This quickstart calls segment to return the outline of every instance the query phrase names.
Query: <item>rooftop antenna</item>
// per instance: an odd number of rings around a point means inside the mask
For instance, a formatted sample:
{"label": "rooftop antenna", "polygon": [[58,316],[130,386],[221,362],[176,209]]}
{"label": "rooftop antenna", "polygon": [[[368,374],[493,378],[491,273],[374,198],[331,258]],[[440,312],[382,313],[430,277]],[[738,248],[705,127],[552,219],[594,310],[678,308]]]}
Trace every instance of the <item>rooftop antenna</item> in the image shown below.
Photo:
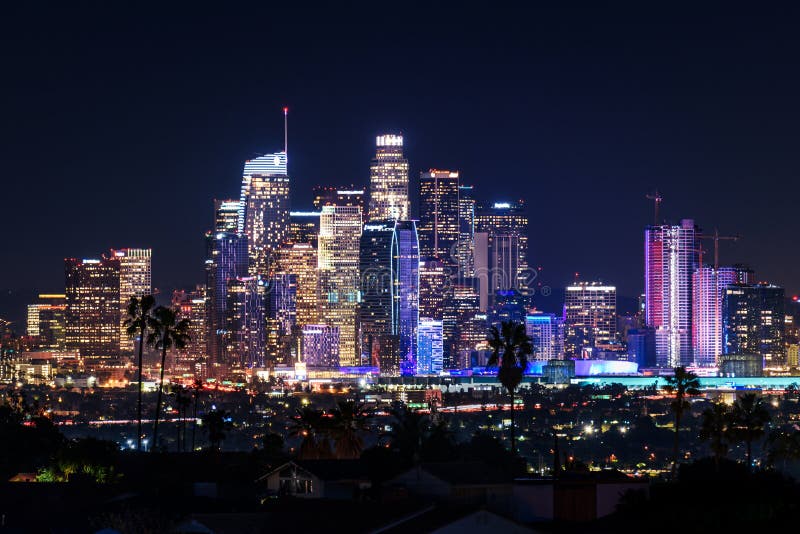
{"label": "rooftop antenna", "polygon": [[288,107],[283,107],[284,117],[284,153],[288,155]]}
{"label": "rooftop antenna", "polygon": [[654,200],[654,226],[657,226],[659,223],[659,208],[663,198],[659,191],[655,190],[654,194],[647,194],[645,198],[649,200]]}

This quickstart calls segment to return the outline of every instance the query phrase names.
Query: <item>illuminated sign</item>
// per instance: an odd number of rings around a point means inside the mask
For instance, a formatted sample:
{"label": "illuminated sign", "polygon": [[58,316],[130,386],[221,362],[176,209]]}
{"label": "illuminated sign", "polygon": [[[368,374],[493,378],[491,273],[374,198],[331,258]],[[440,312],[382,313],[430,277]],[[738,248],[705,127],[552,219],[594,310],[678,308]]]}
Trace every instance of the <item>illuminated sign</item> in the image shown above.
{"label": "illuminated sign", "polygon": [[496,209],[509,209],[511,206],[511,204],[507,202],[497,202],[499,203],[494,203],[493,207]]}
{"label": "illuminated sign", "polygon": [[377,146],[381,147],[384,146],[394,146],[403,147],[403,137],[400,135],[396,135],[388,134],[386,135],[377,136],[376,141]]}

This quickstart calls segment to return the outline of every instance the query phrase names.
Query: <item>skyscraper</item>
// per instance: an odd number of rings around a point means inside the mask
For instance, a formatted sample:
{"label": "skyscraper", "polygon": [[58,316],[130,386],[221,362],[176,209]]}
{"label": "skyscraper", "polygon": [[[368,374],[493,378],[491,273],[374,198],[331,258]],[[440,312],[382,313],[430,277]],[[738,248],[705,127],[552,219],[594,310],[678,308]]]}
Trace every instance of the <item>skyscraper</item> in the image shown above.
{"label": "skyscraper", "polygon": [[597,348],[606,348],[616,340],[616,287],[603,284],[599,282],[579,282],[566,287],[565,298],[565,354],[574,357],[581,357],[585,350],[591,351]]}
{"label": "skyscraper", "polygon": [[646,324],[655,329],[656,355],[656,362],[659,367],[671,367],[691,365],[693,361],[692,340],[692,276],[698,264],[698,252],[695,222],[690,219],[683,219],[680,225],[670,225],[648,226],[645,231],[645,300]]}
{"label": "skyscraper", "polygon": [[28,305],[27,312],[27,326],[26,333],[34,339],[34,346],[39,349],[52,350],[65,350],[65,294],[39,294],[37,303]]}
{"label": "skyscraper", "polygon": [[359,302],[359,247],[362,228],[361,207],[333,206],[323,206],[320,221],[320,232],[318,240],[318,268],[320,292],[320,319],[326,324],[339,327],[340,361],[342,365],[357,365],[360,359],[357,349],[356,324]]}
{"label": "skyscraper", "polygon": [[228,326],[228,280],[246,277],[248,270],[247,240],[244,236],[233,233],[220,232],[215,234],[210,232],[206,234],[207,249],[206,270],[206,284],[208,300],[208,318],[207,322],[208,330],[208,353],[211,360],[210,366],[232,363],[225,361],[225,338]]}
{"label": "skyscraper", "polygon": [[293,341],[298,333],[295,329],[297,322],[297,276],[291,273],[270,275],[266,298],[267,307],[266,311],[267,333],[267,359],[271,363],[293,364],[292,350],[296,347]]}
{"label": "skyscraper", "polygon": [[221,232],[238,233],[239,215],[242,201],[231,199],[222,200],[214,199],[214,233]]}
{"label": "skyscraper", "polygon": [[723,312],[725,354],[749,353],[761,355],[765,369],[781,369],[786,366],[786,354],[784,341],[785,333],[785,296],[783,287],[762,283],[752,285],[738,284],[729,285],[724,291]]}
{"label": "skyscraper", "polygon": [[127,249],[111,250],[111,256],[119,259],[120,271],[120,349],[121,353],[133,355],[135,340],[126,334],[123,324],[127,317],[127,308],[132,297],[140,298],[146,295],[152,294],[151,268],[152,249],[141,249],[125,248]]}
{"label": "skyscraper", "polygon": [[340,364],[339,357],[339,331],[338,327],[323,324],[319,325],[310,324],[302,326],[302,359],[308,368],[329,369],[338,369]]}
{"label": "skyscraper", "polygon": [[437,375],[441,374],[443,367],[442,321],[425,318],[421,318],[419,324],[418,357],[416,367],[415,374],[420,375]]}
{"label": "skyscraper", "polygon": [[475,214],[476,204],[473,194],[473,186],[459,185],[459,234],[457,252],[457,259],[460,276],[470,277],[474,276],[474,252]]}
{"label": "skyscraper", "polygon": [[692,280],[693,299],[692,304],[692,334],[694,361],[695,365],[705,367],[715,367],[718,363],[718,357],[723,354],[723,320],[722,315],[724,292],[729,285],[739,283],[748,277],[745,271],[735,267],[722,267],[717,269],[707,266],[701,266],[693,273]]}
{"label": "skyscraper", "polygon": [[564,338],[565,334],[563,318],[559,317],[554,314],[537,311],[533,311],[526,316],[525,320],[526,334],[531,338],[534,350],[532,359],[543,360],[562,359],[564,355]]}
{"label": "skyscraper", "polygon": [[393,271],[397,280],[393,294],[393,334],[399,335],[400,361],[401,374],[413,374],[416,367],[417,353],[417,332],[419,317],[419,245],[417,229],[415,221],[396,221],[393,240]]}
{"label": "skyscraper", "polygon": [[65,342],[67,350],[77,350],[84,358],[115,357],[119,355],[120,345],[120,263],[119,258],[112,256],[99,259],[65,259]]}
{"label": "skyscraper", "polygon": [[208,316],[206,292],[204,286],[199,285],[193,291],[177,290],[173,292],[172,307],[179,309],[179,319],[187,319],[189,323],[189,341],[186,347],[177,351],[175,367],[172,372],[181,373],[193,373],[201,378],[207,376],[208,369],[207,354],[208,343],[207,338],[207,320]]}
{"label": "skyscraper", "polygon": [[[498,291],[517,290],[525,297],[528,293],[529,276],[527,255],[528,245],[528,219],[523,201],[515,203],[499,202],[479,209],[475,217],[475,231],[487,234],[488,257],[487,262],[489,288],[488,293],[489,303],[494,303],[494,294]],[[476,277],[487,276],[487,273],[476,273]],[[478,253],[476,241],[476,255]],[[476,257],[476,269],[478,261]]]}
{"label": "skyscraper", "polygon": [[319,304],[317,266],[317,249],[309,243],[289,243],[282,246],[276,251],[275,272],[279,274],[293,274],[296,278],[296,313],[298,325],[317,324],[319,315]]}
{"label": "skyscraper", "polygon": [[225,336],[225,361],[230,366],[249,369],[265,367],[266,343],[266,317],[265,288],[256,277],[228,278],[226,296],[227,300]]}
{"label": "skyscraper", "polygon": [[316,249],[317,237],[319,230],[319,224],[320,212],[314,211],[291,211],[289,218],[289,226],[285,240],[282,244],[289,243],[305,243],[312,244]]}
{"label": "skyscraper", "polygon": [[313,199],[312,203],[316,211],[320,211],[324,205],[329,205],[355,207],[360,207],[362,211],[362,218],[367,216],[367,208],[365,204],[365,190],[351,186],[345,188],[329,186],[317,186],[312,189]]}
{"label": "skyscraper", "polygon": [[289,202],[290,186],[287,171],[287,160],[286,153],[281,152],[273,154],[267,154],[246,162],[244,167],[238,223],[238,233],[246,235],[251,274],[268,274],[272,253],[287,237],[289,226]]}
{"label": "skyscraper", "polygon": [[409,215],[409,197],[408,193],[409,175],[408,161],[403,157],[403,136],[387,134],[378,136],[376,140],[377,150],[370,167],[370,192],[368,220],[407,220]]}
{"label": "skyscraper", "polygon": [[418,228],[420,244],[420,256],[427,258],[437,258],[454,266],[458,265],[458,247],[460,231],[459,220],[459,173],[455,171],[431,170],[420,174],[419,205],[420,215]]}

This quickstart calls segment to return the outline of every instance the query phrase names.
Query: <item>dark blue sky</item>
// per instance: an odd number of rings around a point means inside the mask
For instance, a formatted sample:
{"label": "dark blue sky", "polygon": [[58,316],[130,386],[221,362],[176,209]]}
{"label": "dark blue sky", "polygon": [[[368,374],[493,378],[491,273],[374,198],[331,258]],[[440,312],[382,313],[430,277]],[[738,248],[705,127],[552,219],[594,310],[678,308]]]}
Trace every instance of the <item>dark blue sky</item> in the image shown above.
{"label": "dark blue sky", "polygon": [[319,183],[366,185],[375,135],[387,130],[404,133],[413,176],[430,167],[461,169],[463,178],[486,200],[526,197],[530,210],[531,260],[544,268],[542,282],[559,288],[576,272],[617,284],[623,296],[642,291],[642,229],[652,218],[652,206],[643,196],[656,187],[664,194],[663,215],[671,219],[691,216],[703,227],[744,236],[738,244],[723,244],[722,261],[751,263],[759,276],[800,292],[797,208],[800,134],[800,15],[794,7],[728,6],[656,9],[649,5],[561,9],[536,7],[523,11],[492,3],[472,12],[455,3],[418,7],[405,3],[338,4],[321,9],[310,4],[296,9],[222,4],[145,5],[137,2],[92,2],[78,9],[35,4],[5,8],[0,24],[3,114],[0,132],[4,242],[0,273],[0,316],[21,317],[20,294],[63,289],[63,257],[92,257],[111,247],[150,246],[154,249],[154,283],[164,291],[202,281],[203,233],[210,223],[212,198],[237,196],[244,158],[282,148],[282,105],[290,106],[290,170],[295,208],[310,205],[310,186]]}

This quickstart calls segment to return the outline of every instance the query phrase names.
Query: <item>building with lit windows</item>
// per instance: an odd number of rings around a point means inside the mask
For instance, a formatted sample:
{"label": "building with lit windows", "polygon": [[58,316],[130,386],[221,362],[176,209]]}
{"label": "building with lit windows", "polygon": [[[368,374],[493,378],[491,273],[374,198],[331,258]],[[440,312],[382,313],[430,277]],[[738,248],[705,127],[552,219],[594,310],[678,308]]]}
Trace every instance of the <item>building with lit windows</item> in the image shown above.
{"label": "building with lit windows", "polygon": [[206,270],[206,283],[208,303],[207,333],[209,362],[211,367],[227,364],[225,353],[225,338],[227,334],[228,322],[228,302],[227,293],[229,280],[246,277],[248,272],[248,260],[247,241],[244,236],[233,233],[220,232],[215,234],[208,232],[206,236],[207,249]]}
{"label": "building with lit windows", "polygon": [[[528,248],[528,218],[525,212],[524,202],[520,201],[515,203],[499,202],[480,208],[475,215],[475,232],[485,233],[487,237],[487,264],[489,286],[488,291],[489,305],[491,305],[497,291],[517,290],[525,297],[529,290],[529,274],[527,254]],[[487,273],[476,272],[476,276],[486,275]]]}
{"label": "building with lit windows", "polygon": [[419,302],[420,316],[441,320],[444,309],[444,304],[449,298],[453,290],[452,280],[453,276],[452,269],[444,263],[435,259],[421,259],[419,267]]}
{"label": "building with lit windows", "polygon": [[440,375],[443,369],[443,359],[442,322],[438,320],[423,318],[419,320],[418,335],[418,355],[415,375]]}
{"label": "building with lit windows", "polygon": [[392,334],[392,326],[393,294],[396,288],[392,268],[393,249],[395,221],[372,221],[364,225],[360,243],[360,256],[359,260],[361,301],[359,308],[359,323],[361,359],[362,363],[372,362],[375,345],[380,337]]}
{"label": "building with lit windows", "polygon": [[290,184],[287,172],[287,153],[281,152],[258,157],[245,163],[243,175],[237,233],[246,235],[251,274],[268,274],[272,252],[286,240],[289,228],[290,198]]}
{"label": "building with lit windows", "polygon": [[241,204],[240,200],[228,199],[222,200],[214,199],[214,222],[213,227],[215,232],[219,232],[238,233],[238,222]]}
{"label": "building with lit windows", "polygon": [[172,307],[179,310],[179,319],[187,319],[189,323],[189,341],[186,347],[175,351],[175,361],[172,367],[174,373],[191,373],[199,377],[205,377],[208,371],[207,364],[207,351],[208,347],[207,334],[208,329],[206,323],[208,315],[207,303],[204,286],[197,286],[194,291],[177,290],[173,292],[172,301]]}
{"label": "building with lit windows", "polygon": [[127,311],[131,297],[141,298],[152,293],[151,263],[152,249],[141,249],[127,248],[125,249],[111,250],[111,255],[119,260],[120,268],[120,333],[120,350],[121,354],[133,355],[135,340],[126,334],[123,324],[127,317]]}
{"label": "building with lit windows", "polygon": [[302,360],[309,369],[337,369],[339,366],[339,329],[335,326],[320,324],[311,324],[302,326]]}
{"label": "building with lit windows", "polygon": [[317,211],[321,211],[323,205],[328,205],[354,207],[360,207],[362,211],[362,219],[367,216],[367,208],[365,198],[365,190],[351,186],[343,188],[330,186],[317,186],[312,189],[313,199],[312,204]]}
{"label": "building with lit windows", "polygon": [[533,355],[531,359],[540,360],[564,359],[564,341],[565,331],[563,318],[551,313],[546,313],[538,311],[534,311],[525,316],[525,323],[526,333],[531,339],[533,347]]}
{"label": "building with lit windows", "polygon": [[603,284],[599,282],[578,282],[567,287],[565,293],[565,353],[570,357],[579,358],[590,354],[593,350],[607,348],[616,341],[616,287]]}
{"label": "building with lit windows", "polygon": [[294,338],[296,337],[297,313],[296,307],[297,299],[297,275],[289,273],[284,274],[275,274],[270,277],[266,293],[267,307],[266,311],[267,333],[267,358],[270,363],[288,365],[293,364],[297,355],[292,353],[295,348]]}
{"label": "building with lit windows", "polygon": [[370,193],[368,215],[368,220],[407,220],[409,216],[409,165],[403,154],[403,136],[387,134],[378,136],[376,140],[377,152],[370,165]]}
{"label": "building with lit windows", "polygon": [[227,279],[227,295],[226,325],[224,337],[225,362],[232,367],[249,369],[265,367],[266,345],[267,338],[266,325],[266,289],[256,277],[242,277]]}
{"label": "building with lit windows", "polygon": [[68,351],[78,351],[84,359],[118,357],[120,349],[120,259],[114,256],[97,259],[65,259],[65,346]]}
{"label": "building with lit windows", "polygon": [[37,303],[28,305],[27,310],[27,335],[34,338],[34,347],[41,350],[63,351],[65,347],[65,311],[66,307],[64,294],[39,294]]}
{"label": "building with lit windows", "polygon": [[310,244],[316,247],[319,224],[320,212],[314,211],[291,211],[289,218],[289,226],[286,238],[284,243],[305,243]]}
{"label": "building with lit windows", "polygon": [[696,235],[697,231],[693,219],[683,219],[680,225],[668,225],[648,226],[645,231],[645,324],[655,330],[656,362],[659,367],[687,366],[693,364],[692,329],[692,276],[698,265],[698,249]]}
{"label": "building with lit windows", "polygon": [[726,354],[740,354],[744,353],[759,354],[763,359],[764,369],[782,369],[786,366],[785,327],[785,295],[782,287],[764,283],[750,285],[740,284],[729,285],[724,291],[723,307],[724,347]]}
{"label": "building with lit windows", "polygon": [[319,311],[317,263],[317,249],[309,243],[289,243],[282,246],[275,252],[275,274],[293,274],[296,278],[296,319],[298,325],[313,324],[318,323]]}
{"label": "building with lit windows", "polygon": [[459,234],[457,250],[457,260],[460,276],[474,277],[474,243],[475,221],[476,202],[473,196],[473,186],[469,185],[459,185]]}
{"label": "building with lit windows", "polygon": [[426,258],[436,258],[454,266],[458,265],[458,247],[460,231],[459,220],[459,173],[455,171],[431,170],[420,174],[419,199],[419,219],[418,228],[420,244],[420,256]]}
{"label": "building with lit windows", "polygon": [[396,280],[396,288],[393,295],[393,334],[399,335],[400,361],[401,374],[413,374],[416,367],[417,353],[417,332],[419,317],[419,245],[417,229],[415,221],[397,221],[394,232],[392,271]]}
{"label": "building with lit windows", "polygon": [[465,367],[470,353],[487,338],[487,332],[485,315],[480,313],[477,280],[472,278],[457,278],[452,285],[452,292],[444,304],[443,337],[443,365],[445,369],[457,369]]}
{"label": "building with lit windows", "polygon": [[360,207],[328,205],[322,208],[318,241],[318,270],[320,294],[320,322],[339,328],[339,346],[340,364],[345,365],[359,365],[360,355],[357,346],[357,332],[356,328],[360,294],[359,265],[360,240],[362,231],[362,217]]}

